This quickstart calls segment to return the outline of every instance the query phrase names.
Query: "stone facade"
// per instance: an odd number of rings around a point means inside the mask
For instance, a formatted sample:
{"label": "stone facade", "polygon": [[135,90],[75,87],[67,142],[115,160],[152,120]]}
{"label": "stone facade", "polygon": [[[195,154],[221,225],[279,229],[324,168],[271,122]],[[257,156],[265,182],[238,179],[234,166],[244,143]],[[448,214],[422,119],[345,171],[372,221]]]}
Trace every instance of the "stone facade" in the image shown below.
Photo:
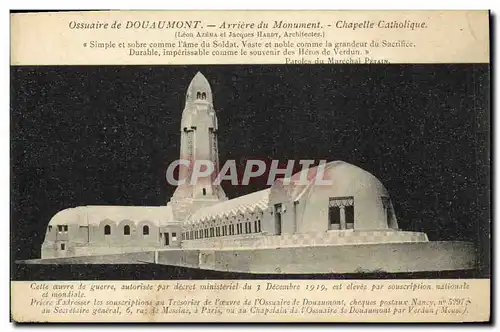
{"label": "stone facade", "polygon": [[83,206],[59,211],[50,221],[46,231],[45,241],[42,246],[42,258],[120,253],[166,248],[176,248],[180,247],[181,224],[167,217],[172,214],[168,207],[93,206]]}

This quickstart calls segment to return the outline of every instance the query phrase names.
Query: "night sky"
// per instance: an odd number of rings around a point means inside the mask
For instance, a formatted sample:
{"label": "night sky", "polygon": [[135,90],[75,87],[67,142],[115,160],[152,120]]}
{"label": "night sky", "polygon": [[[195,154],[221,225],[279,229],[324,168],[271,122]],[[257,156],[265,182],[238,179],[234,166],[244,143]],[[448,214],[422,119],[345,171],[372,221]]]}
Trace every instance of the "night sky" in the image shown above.
{"label": "night sky", "polygon": [[[489,65],[387,65],[281,66],[97,66],[11,67],[11,237],[12,259],[38,258],[46,227],[51,217],[61,209],[82,205],[165,205],[175,188],[165,182],[166,165],[179,157],[180,125],[186,89],[198,69],[206,76],[212,87],[219,124],[219,148],[221,164],[231,158],[242,164],[246,159],[313,159],[342,160],[356,165],[379,177],[391,195],[401,229],[426,232],[431,240],[462,240],[476,242],[483,265],[489,264],[490,172],[489,140],[490,136],[489,83]],[[223,182],[224,191],[231,198],[266,188],[265,183],[255,182],[248,186],[236,186]]]}

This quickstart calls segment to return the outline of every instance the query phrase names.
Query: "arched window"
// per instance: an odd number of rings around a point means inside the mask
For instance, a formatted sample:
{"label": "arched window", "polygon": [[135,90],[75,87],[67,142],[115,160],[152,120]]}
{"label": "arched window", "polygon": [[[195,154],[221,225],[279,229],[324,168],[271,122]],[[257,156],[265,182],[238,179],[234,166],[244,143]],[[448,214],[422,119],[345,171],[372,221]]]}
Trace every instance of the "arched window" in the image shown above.
{"label": "arched window", "polygon": [[143,235],[149,235],[149,227],[148,225],[144,225],[143,228]]}
{"label": "arched window", "polygon": [[204,91],[202,94],[202,99],[205,100],[206,100],[206,94]]}
{"label": "arched window", "polygon": [[199,92],[197,92],[197,99],[201,99],[201,93]]}
{"label": "arched window", "polygon": [[104,234],[106,235],[110,235],[111,233],[111,229],[110,225],[105,225],[104,230]]}
{"label": "arched window", "polygon": [[124,226],[124,235],[130,235],[130,227],[131,226],[128,225]]}

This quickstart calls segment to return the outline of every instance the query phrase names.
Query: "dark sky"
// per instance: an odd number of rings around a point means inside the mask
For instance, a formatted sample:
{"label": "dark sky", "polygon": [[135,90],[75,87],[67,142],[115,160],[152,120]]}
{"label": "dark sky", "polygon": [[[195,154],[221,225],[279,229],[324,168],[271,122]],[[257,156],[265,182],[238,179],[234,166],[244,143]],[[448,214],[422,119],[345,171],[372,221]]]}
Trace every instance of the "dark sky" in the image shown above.
{"label": "dark sky", "polygon": [[[343,160],[361,167],[378,177],[390,192],[401,228],[426,232],[431,240],[465,240],[475,242],[486,241],[488,233],[490,168],[489,149],[490,126],[489,113],[489,69],[487,65],[362,65],[298,66],[131,66],[11,67],[11,215],[13,260],[39,257],[46,226],[53,215],[63,208],[94,204],[127,205],[164,205],[175,189],[166,183],[164,175],[167,165],[179,156],[180,121],[186,89],[195,73],[200,69],[211,83],[219,122],[219,146],[221,163],[230,158],[240,162],[247,159],[314,159]],[[265,188],[263,183],[236,187],[222,183],[227,195],[231,198]],[[488,248],[481,246],[481,256],[485,259]]]}

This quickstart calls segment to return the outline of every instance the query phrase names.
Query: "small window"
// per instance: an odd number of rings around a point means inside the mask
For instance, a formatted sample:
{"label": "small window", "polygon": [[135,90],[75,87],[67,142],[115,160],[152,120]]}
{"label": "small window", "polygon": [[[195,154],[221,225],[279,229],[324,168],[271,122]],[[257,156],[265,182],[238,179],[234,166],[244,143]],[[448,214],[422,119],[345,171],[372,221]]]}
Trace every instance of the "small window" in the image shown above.
{"label": "small window", "polygon": [[346,223],[354,223],[354,207],[353,205],[351,206],[346,206],[345,209],[345,217]]}
{"label": "small window", "polygon": [[197,99],[201,99],[201,93],[199,92],[197,92]]}
{"label": "small window", "polygon": [[59,225],[57,226],[58,232],[62,232],[63,230],[63,226],[61,225]]}
{"label": "small window", "polygon": [[329,214],[330,224],[333,225],[340,225],[340,207],[336,206],[333,206],[329,208]]}
{"label": "small window", "polygon": [[130,227],[131,226],[128,225],[124,226],[124,235],[130,235]]}
{"label": "small window", "polygon": [[202,99],[205,100],[206,100],[206,94],[204,91],[202,94]]}
{"label": "small window", "polygon": [[259,231],[260,233],[260,220],[255,220],[254,223],[254,231],[258,233]]}
{"label": "small window", "polygon": [[206,190],[204,187],[202,190],[203,196],[206,196]]}
{"label": "small window", "polygon": [[173,232],[172,235],[172,240],[175,241],[177,240],[177,236],[176,232]]}
{"label": "small window", "polygon": [[60,250],[65,250],[65,246],[66,248],[65,243],[61,243],[60,247],[62,249]]}
{"label": "small window", "polygon": [[144,225],[143,228],[143,235],[149,235],[149,227],[148,225]]}
{"label": "small window", "polygon": [[398,229],[396,220],[393,208],[389,197],[383,196],[381,197],[384,210],[386,217],[388,227],[392,229]]}
{"label": "small window", "polygon": [[51,232],[52,231],[52,227],[50,224],[48,227],[48,232]]}
{"label": "small window", "polygon": [[68,232],[68,226],[66,225],[63,226],[64,232]]}
{"label": "small window", "polygon": [[106,235],[110,235],[111,233],[111,229],[110,225],[106,225],[104,228],[104,234]]}

